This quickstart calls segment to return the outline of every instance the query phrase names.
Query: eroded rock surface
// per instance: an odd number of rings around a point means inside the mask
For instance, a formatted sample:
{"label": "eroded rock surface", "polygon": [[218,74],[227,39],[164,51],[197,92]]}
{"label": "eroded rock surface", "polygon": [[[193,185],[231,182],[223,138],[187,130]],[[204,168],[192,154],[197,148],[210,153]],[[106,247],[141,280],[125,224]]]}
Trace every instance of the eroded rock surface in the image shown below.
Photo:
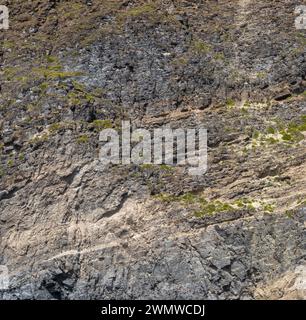
{"label": "eroded rock surface", "polygon": [[[155,1],[151,3],[144,1],[22,1],[4,1],[11,10],[11,29],[1,34],[0,157],[0,265],[6,265],[10,273],[10,288],[0,291],[2,299],[200,299],[305,299],[305,275],[306,155],[305,148],[306,126],[305,30],[296,30],[294,26],[294,9],[301,1]],[[99,131],[107,127],[119,128],[122,120],[131,120],[133,127],[151,129],[167,125],[173,128],[196,128],[200,126],[208,129],[209,163],[208,171],[204,176],[191,177],[183,166],[111,165],[105,168],[99,161]]]}

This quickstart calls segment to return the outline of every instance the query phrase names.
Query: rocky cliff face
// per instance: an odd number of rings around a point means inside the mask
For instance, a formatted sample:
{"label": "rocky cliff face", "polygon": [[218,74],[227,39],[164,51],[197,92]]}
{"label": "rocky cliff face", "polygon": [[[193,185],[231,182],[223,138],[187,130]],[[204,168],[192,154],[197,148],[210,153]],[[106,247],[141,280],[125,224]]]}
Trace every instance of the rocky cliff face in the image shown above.
{"label": "rocky cliff face", "polygon": [[[216,299],[305,298],[305,278],[306,154],[305,149],[306,115],[306,88],[305,31],[294,28],[294,9],[301,1],[227,1],[128,1],[67,1],[61,0],[25,1],[3,1],[11,10],[11,30],[1,32],[0,160],[0,265],[6,265],[10,273],[10,287],[0,292],[2,299],[141,299]],[[108,127],[118,128],[122,120],[130,120],[134,127],[151,129],[167,125],[173,128],[196,128],[200,126],[208,129],[208,171],[204,176],[190,177],[186,168],[178,166],[130,165],[111,165],[105,168],[99,160],[99,131]]]}

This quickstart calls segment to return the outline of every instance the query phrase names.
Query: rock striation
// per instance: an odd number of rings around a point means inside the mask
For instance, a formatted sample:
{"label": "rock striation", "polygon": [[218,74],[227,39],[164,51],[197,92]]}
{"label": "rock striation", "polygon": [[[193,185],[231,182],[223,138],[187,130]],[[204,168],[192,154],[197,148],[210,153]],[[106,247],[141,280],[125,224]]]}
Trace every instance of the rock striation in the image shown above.
{"label": "rock striation", "polygon": [[[301,1],[193,0],[135,1],[129,0],[111,1],[20,0],[3,2],[10,8],[10,29],[0,33],[0,264],[9,267],[10,287],[0,291],[1,299],[305,299],[306,137],[306,61],[305,57],[306,31],[295,29],[295,8]],[[202,176],[189,176],[185,167],[162,165],[115,165],[103,166],[99,160],[99,132],[106,128],[119,129],[122,120],[130,120],[134,128],[193,128],[204,127],[208,129],[208,172]]]}

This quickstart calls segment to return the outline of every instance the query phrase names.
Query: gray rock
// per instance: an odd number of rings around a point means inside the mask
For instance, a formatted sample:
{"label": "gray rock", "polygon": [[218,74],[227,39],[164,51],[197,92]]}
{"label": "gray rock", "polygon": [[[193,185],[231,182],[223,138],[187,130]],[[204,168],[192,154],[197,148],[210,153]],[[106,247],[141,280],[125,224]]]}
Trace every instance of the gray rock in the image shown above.
{"label": "gray rock", "polygon": [[0,200],[3,199],[7,194],[8,196],[8,191],[6,190],[2,190],[4,191],[0,191]]}

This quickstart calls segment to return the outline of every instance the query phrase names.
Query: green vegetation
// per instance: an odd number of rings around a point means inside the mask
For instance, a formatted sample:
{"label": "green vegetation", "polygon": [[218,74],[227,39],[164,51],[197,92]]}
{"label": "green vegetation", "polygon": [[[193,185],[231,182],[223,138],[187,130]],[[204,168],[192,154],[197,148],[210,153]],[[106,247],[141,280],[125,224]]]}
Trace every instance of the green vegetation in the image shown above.
{"label": "green vegetation", "polygon": [[13,49],[15,46],[16,45],[14,41],[7,40],[3,40],[2,43],[3,49]]}
{"label": "green vegetation", "polygon": [[273,213],[275,209],[275,205],[271,204],[264,204],[263,207],[263,211],[269,213]]}
{"label": "green vegetation", "polygon": [[225,60],[225,56],[223,52],[219,52],[215,54],[214,57],[215,60],[219,60],[224,61]]}
{"label": "green vegetation", "polygon": [[55,133],[59,131],[62,127],[62,124],[60,123],[54,123],[50,125],[49,128],[48,127],[50,133]]}
{"label": "green vegetation", "polygon": [[289,209],[285,211],[285,215],[289,218],[294,218],[294,216],[298,211],[300,209],[305,207],[306,205],[306,199],[302,196],[301,198],[297,200],[295,204]]}
{"label": "green vegetation", "polygon": [[59,61],[58,58],[54,56],[49,55],[47,56],[46,57],[46,61],[49,63],[57,63],[58,65]]}
{"label": "green vegetation", "polygon": [[171,63],[175,66],[178,67],[184,67],[188,64],[189,60],[187,57],[181,56],[182,57],[177,57],[174,59],[173,59]]}
{"label": "green vegetation", "polygon": [[140,169],[143,171],[149,170],[153,170],[157,167],[153,164],[142,164],[141,166],[140,164]]}
{"label": "green vegetation", "polygon": [[269,134],[270,134],[274,135],[276,132],[275,128],[271,127],[268,127],[267,132]]}
{"label": "green vegetation", "polygon": [[298,205],[301,206],[306,206],[306,199],[304,198],[305,199],[301,199],[298,201]]}
{"label": "green vegetation", "polygon": [[84,4],[78,3],[74,3],[72,2],[66,7],[70,9],[66,12],[63,12],[63,18],[65,18],[67,20],[73,20],[77,17],[81,15],[86,9],[86,7]]}
{"label": "green vegetation", "polygon": [[68,104],[71,106],[76,106],[85,105],[89,103],[91,104],[95,102],[98,98],[97,94],[103,94],[97,89],[93,89],[95,90],[90,91],[82,84],[76,81],[72,81],[73,86],[73,90],[70,91],[67,96],[68,100]]}
{"label": "green vegetation", "polygon": [[44,78],[48,80],[63,79],[80,76],[83,74],[80,72],[71,72],[63,71],[63,69],[60,65],[56,65],[54,66],[43,67],[37,68],[33,68],[33,73],[39,76],[43,76]]}
{"label": "green vegetation", "polygon": [[19,160],[23,162],[25,160],[25,156],[24,153],[20,153],[18,157]]}
{"label": "green vegetation", "polygon": [[74,106],[81,105],[82,101],[81,100],[77,94],[73,92],[69,92],[67,96],[68,98],[68,103],[70,106]]}
{"label": "green vegetation", "polygon": [[288,218],[292,219],[294,216],[294,210],[286,210],[285,214]]}
{"label": "green vegetation", "polygon": [[280,121],[276,121],[275,126],[269,126],[266,131],[262,133],[255,129],[252,136],[252,142],[247,149],[268,145],[280,143],[284,143],[289,145],[293,145],[305,139],[304,132],[306,132],[306,116],[302,116],[299,121],[293,121],[286,125]]}
{"label": "green vegetation", "polygon": [[42,82],[39,86],[41,92],[44,92],[48,89],[49,85],[47,82]]}
{"label": "green vegetation", "polygon": [[250,108],[251,106],[251,102],[247,100],[246,102],[245,100],[243,107],[246,108]]}
{"label": "green vegetation", "polygon": [[194,213],[196,217],[202,217],[219,213],[227,212],[231,212],[244,210],[251,211],[261,211],[267,213],[272,213],[275,209],[275,205],[267,203],[263,201],[244,198],[239,199],[232,202],[225,202],[218,200],[214,200],[210,201],[204,198],[200,195],[195,194],[191,193],[187,193],[179,196],[177,196],[166,194],[159,194],[156,198],[161,201],[169,203],[172,202],[177,202],[184,206],[190,206],[194,209]]}
{"label": "green vegetation", "polygon": [[77,138],[77,143],[80,144],[85,144],[89,142],[89,137],[86,135],[82,135]]}
{"label": "green vegetation", "polygon": [[126,16],[130,16],[135,17],[142,15],[150,15],[155,13],[156,11],[156,6],[153,4],[146,4],[133,8],[129,9],[124,15]]}
{"label": "green vegetation", "polygon": [[14,160],[13,159],[9,159],[7,163],[7,164],[9,167],[13,167],[14,165]]}
{"label": "green vegetation", "polygon": [[94,120],[92,123],[92,125],[96,132],[97,131],[99,132],[105,129],[109,129],[113,127],[113,124],[111,120]]}
{"label": "green vegetation", "polygon": [[258,72],[256,75],[257,78],[260,79],[264,79],[267,75],[267,73],[263,71],[262,72]]}
{"label": "green vegetation", "polygon": [[206,54],[210,52],[211,50],[211,49],[210,45],[206,44],[203,40],[199,39],[195,40],[191,43],[191,50],[196,53],[199,54]]}
{"label": "green vegetation", "polygon": [[236,209],[227,203],[223,203],[219,201],[215,201],[213,202],[203,202],[201,205],[201,206],[200,210],[195,211],[195,216],[198,217],[202,217],[208,215],[212,215],[217,213],[228,212],[232,212]]}
{"label": "green vegetation", "polygon": [[130,8],[126,10],[116,10],[117,30],[118,31],[123,31],[123,27],[127,20],[130,19],[136,19],[141,17],[145,17],[147,22],[147,23],[152,22],[156,22],[160,21],[165,18],[166,18],[167,15],[163,12],[158,12],[157,7],[154,3],[146,3],[148,4],[143,4]]}
{"label": "green vegetation", "polygon": [[170,173],[174,171],[174,167],[164,164],[159,165],[153,164],[143,164],[139,166],[142,171],[153,170],[157,170],[161,171],[165,173]]}
{"label": "green vegetation", "polygon": [[0,177],[4,177],[5,175],[5,171],[1,165],[0,167]]}
{"label": "green vegetation", "polygon": [[174,169],[174,167],[164,164],[160,164],[162,165],[159,165],[159,168],[163,171],[168,172],[172,172]]}
{"label": "green vegetation", "polygon": [[20,67],[7,67],[3,69],[3,76],[6,81],[10,81],[14,80],[17,76],[18,74],[19,76],[22,70]]}
{"label": "green vegetation", "polygon": [[235,106],[235,101],[232,99],[230,98],[226,100],[226,106],[229,108],[231,108]]}

